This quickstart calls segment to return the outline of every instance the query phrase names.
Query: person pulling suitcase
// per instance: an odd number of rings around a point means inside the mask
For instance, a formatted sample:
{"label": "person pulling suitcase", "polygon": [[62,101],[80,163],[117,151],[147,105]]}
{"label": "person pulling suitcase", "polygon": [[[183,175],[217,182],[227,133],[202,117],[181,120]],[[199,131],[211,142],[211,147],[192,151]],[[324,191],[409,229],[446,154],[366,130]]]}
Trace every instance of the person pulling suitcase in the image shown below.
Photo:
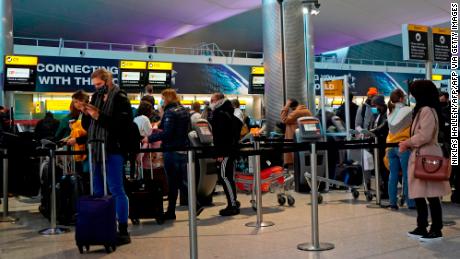
{"label": "person pulling suitcase", "polygon": [[105,151],[101,142],[94,143],[94,150],[91,151],[94,157],[94,174],[92,178],[94,187],[94,196],[103,196],[104,192],[104,187],[102,172],[103,159],[102,154],[104,150],[107,154],[106,161],[107,167],[107,180],[108,188],[115,202],[116,214],[118,222],[117,245],[127,244],[131,242],[130,236],[128,232],[128,198],[125,192],[123,182],[123,168],[124,158],[129,151],[131,144],[126,136],[129,132],[129,128],[133,120],[130,102],[126,93],[113,83],[113,77],[111,73],[105,69],[101,69],[95,70],[91,76],[92,83],[95,87],[97,91],[93,94],[89,104],[83,104],[82,112],[84,113],[82,120],[82,125],[88,133],[88,142],[103,140],[102,141],[105,145]]}

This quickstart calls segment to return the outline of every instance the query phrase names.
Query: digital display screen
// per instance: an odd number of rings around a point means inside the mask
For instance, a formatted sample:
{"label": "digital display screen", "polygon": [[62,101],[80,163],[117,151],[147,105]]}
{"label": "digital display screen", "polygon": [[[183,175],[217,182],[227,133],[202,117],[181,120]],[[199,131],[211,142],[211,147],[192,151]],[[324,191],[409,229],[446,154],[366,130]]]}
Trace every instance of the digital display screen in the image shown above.
{"label": "digital display screen", "polygon": [[163,82],[167,81],[167,75],[166,73],[156,72],[150,72],[149,75],[149,81],[159,81]]}
{"label": "digital display screen", "polygon": [[28,79],[30,76],[30,69],[28,68],[13,68],[9,67],[11,68],[7,68],[7,78],[12,79],[10,78],[15,78]]}
{"label": "digital display screen", "polygon": [[122,72],[122,80],[125,81],[139,81],[141,77],[141,73],[139,72]]}
{"label": "digital display screen", "polygon": [[306,124],[303,124],[304,131],[308,132],[309,131],[317,131],[317,129],[316,124],[308,123],[304,123]]}
{"label": "digital display screen", "polygon": [[265,82],[264,77],[265,76],[253,76],[252,84],[255,85],[264,85]]}

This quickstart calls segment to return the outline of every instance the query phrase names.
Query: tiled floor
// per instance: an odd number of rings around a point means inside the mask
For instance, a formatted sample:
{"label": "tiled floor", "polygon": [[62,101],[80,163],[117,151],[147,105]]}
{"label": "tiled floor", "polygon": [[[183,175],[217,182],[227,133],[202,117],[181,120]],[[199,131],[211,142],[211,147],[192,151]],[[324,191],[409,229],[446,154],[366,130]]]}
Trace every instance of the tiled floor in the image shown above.
{"label": "tiled floor", "polygon": [[[427,246],[406,237],[406,232],[415,227],[415,212],[402,208],[397,213],[384,209],[368,209],[362,195],[358,201],[352,202],[350,193],[337,192],[324,195],[326,203],[319,207],[320,241],[335,243],[335,249],[324,252],[306,252],[297,250],[297,244],[309,241],[311,237],[309,195],[295,194],[296,202],[295,207],[281,207],[277,205],[275,193],[264,195],[264,219],[275,222],[275,226],[259,230],[246,227],[245,223],[255,220],[255,212],[249,207],[249,197],[241,193],[238,199],[242,201],[242,214],[232,218],[223,218],[218,215],[218,210],[224,207],[224,195],[215,197],[216,207],[205,209],[198,222],[198,234],[199,258],[355,258],[460,258],[460,206],[444,203],[444,219],[455,220],[459,225],[444,227],[444,241]],[[101,258],[189,258],[188,237],[188,225],[186,208],[179,208],[177,221],[158,226],[154,221],[145,220],[138,226],[130,226],[133,244],[119,247],[116,252],[108,255],[99,246],[92,247],[90,254],[81,256],[74,244],[74,232],[52,237],[40,236],[37,231],[47,226],[48,222],[41,217],[37,210],[37,204],[25,198],[13,198],[10,203],[13,214],[21,219],[15,224],[0,222],[0,258]]]}

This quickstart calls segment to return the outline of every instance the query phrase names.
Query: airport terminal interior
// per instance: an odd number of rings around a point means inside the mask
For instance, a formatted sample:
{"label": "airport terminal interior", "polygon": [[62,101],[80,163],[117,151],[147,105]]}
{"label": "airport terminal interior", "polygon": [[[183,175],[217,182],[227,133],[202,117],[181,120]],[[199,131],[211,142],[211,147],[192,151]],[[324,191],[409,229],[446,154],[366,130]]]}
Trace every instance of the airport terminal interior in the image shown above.
{"label": "airport terminal interior", "polygon": [[458,1],[446,0],[143,0],[136,1],[104,0],[91,1],[49,0],[40,1],[0,0],[0,248],[0,259],[33,258],[435,258],[460,258],[460,172],[458,164]]}

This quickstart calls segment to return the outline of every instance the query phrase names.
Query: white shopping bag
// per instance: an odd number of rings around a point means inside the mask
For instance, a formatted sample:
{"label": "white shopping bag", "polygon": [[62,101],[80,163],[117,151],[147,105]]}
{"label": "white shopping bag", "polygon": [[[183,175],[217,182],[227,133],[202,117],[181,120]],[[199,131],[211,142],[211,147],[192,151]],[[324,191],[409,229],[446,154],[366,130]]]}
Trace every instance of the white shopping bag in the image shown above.
{"label": "white shopping bag", "polygon": [[373,156],[369,151],[365,150],[363,150],[363,167],[364,171],[369,171],[374,170],[374,161]]}

